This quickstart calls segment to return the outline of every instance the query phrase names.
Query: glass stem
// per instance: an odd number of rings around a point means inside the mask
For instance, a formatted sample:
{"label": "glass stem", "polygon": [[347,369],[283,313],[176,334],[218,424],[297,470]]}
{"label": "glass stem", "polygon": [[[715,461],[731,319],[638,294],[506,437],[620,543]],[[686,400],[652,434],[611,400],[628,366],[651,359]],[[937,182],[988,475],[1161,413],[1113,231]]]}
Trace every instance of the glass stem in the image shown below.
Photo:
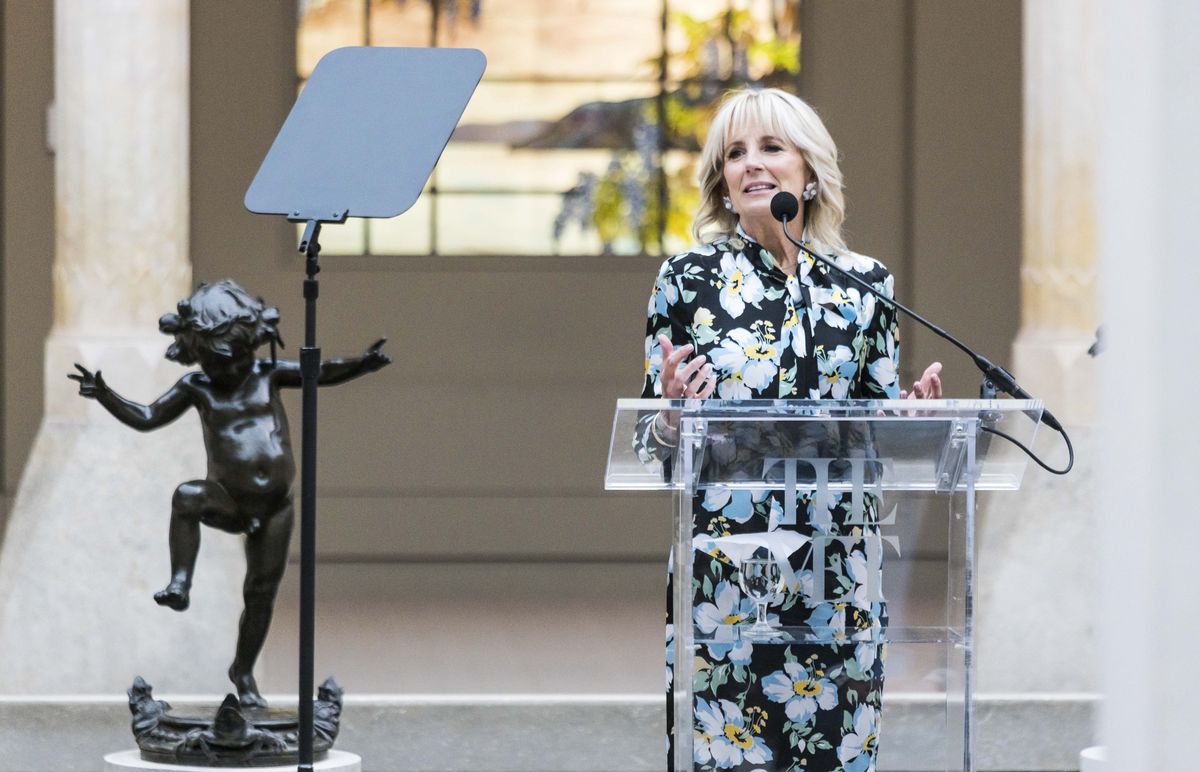
{"label": "glass stem", "polygon": [[756,621],[755,626],[767,626],[766,618],[767,602],[763,600],[761,601],[756,601]]}

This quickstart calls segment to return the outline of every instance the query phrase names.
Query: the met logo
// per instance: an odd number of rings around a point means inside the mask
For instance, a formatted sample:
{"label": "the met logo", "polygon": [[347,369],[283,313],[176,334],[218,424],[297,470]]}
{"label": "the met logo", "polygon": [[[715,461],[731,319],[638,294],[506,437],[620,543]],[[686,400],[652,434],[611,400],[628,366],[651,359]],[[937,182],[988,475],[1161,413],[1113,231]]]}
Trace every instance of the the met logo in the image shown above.
{"label": "the met logo", "polygon": [[[895,524],[897,505],[883,513],[883,478],[893,472],[892,460],[879,458],[805,458],[766,457],[763,461],[762,478],[771,481],[770,487],[783,492],[782,514],[771,518],[769,529],[794,528],[798,525],[797,502],[806,496],[812,504],[804,515],[810,529],[811,546],[803,567],[812,570],[813,586],[809,603],[844,602],[846,597],[827,597],[826,587],[827,557],[831,544],[839,543],[847,555],[860,550],[867,560],[864,581],[865,596],[857,599],[872,603],[884,601],[882,586],[883,543],[887,543],[900,555],[899,536],[882,534],[882,528]],[[848,492],[850,499],[846,517],[835,524],[832,511],[839,504],[843,505]],[[879,516],[868,519],[868,495],[877,502]]]}

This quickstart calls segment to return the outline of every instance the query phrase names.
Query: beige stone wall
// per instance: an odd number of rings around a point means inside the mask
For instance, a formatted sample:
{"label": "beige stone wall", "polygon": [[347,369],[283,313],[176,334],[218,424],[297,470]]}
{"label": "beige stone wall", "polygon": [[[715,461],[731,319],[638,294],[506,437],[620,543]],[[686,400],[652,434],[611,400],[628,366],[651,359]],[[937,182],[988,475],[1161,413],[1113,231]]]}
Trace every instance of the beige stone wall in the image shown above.
{"label": "beige stone wall", "polygon": [[[387,522],[395,511],[430,511],[429,491],[444,497],[449,468],[439,457],[482,460],[492,478],[471,482],[472,496],[489,500],[500,486],[553,492],[553,496],[599,496],[599,472],[611,399],[636,392],[643,301],[656,260],[631,258],[578,260],[549,258],[387,259],[327,258],[321,305],[321,343],[329,353],[355,351],[377,332],[391,336],[390,348],[406,360],[374,381],[328,393],[322,406],[323,440],[373,451],[329,453],[323,460],[323,489],[342,506]],[[1003,361],[1018,324],[1020,137],[1019,3],[976,4],[957,14],[941,14],[936,3],[879,7],[869,3],[811,3],[806,7],[803,87],[840,141],[848,183],[850,243],[892,265],[902,294]],[[197,280],[234,275],[281,306],[293,346],[299,337],[301,266],[288,225],[244,212],[241,197],[289,104],[293,59],[291,3],[237,5],[238,25],[229,24],[230,4],[216,2],[193,7],[193,46],[191,250]],[[51,158],[44,149],[44,107],[52,92],[51,20],[28,4],[6,5],[4,321],[4,489],[12,491],[40,416],[40,348],[49,323],[49,263],[53,247]],[[906,329],[906,368],[911,376],[930,358],[944,358],[952,393],[968,395],[976,386],[973,372],[924,331]],[[549,420],[576,450],[559,454],[563,436],[546,443],[534,411],[544,397]],[[475,451],[464,430],[434,440],[447,420],[478,426],[484,442]],[[505,449],[530,439],[535,458],[520,461]],[[401,529],[415,544],[435,535],[408,521]],[[329,538],[347,540],[339,551],[358,552],[353,533],[339,527]],[[512,420],[489,418],[510,397],[518,400]],[[364,399],[380,402],[381,416],[361,416]],[[633,538],[617,551],[651,555]],[[590,397],[600,404],[585,416],[571,414]],[[527,511],[534,503],[520,495],[514,509]],[[533,478],[547,464],[549,487]],[[401,400],[416,400],[420,411],[403,410]],[[514,545],[501,541],[494,549],[507,554]]]}
{"label": "beige stone wall", "polygon": [[[644,644],[659,640],[661,581],[658,569],[669,541],[666,499],[602,491],[603,464],[614,400],[638,393],[645,300],[658,261],[642,258],[481,257],[452,259],[327,258],[323,265],[318,336],[326,354],[353,353],[383,333],[397,364],[374,377],[321,394],[319,552],[351,594],[344,603],[383,613],[367,603],[372,563],[416,580],[405,599],[421,604],[421,580],[472,562],[508,566],[495,575],[520,574],[511,606],[476,609],[495,622],[522,616],[541,625],[550,606],[533,588],[563,586],[567,601],[594,602],[579,578],[602,573],[629,605],[608,612],[631,645],[615,649],[627,676],[596,688],[631,689],[661,679],[657,650]],[[850,244],[892,266],[900,294],[1003,362],[1018,324],[1020,232],[1020,8],[1018,3],[918,4],[806,2],[803,90],[825,116],[842,150],[848,183]],[[302,330],[301,265],[290,226],[243,210],[243,193],[292,101],[294,3],[219,2],[192,3],[190,251],[196,280],[234,276],[282,308],[287,354],[295,357]],[[3,341],[4,488],[11,493],[41,414],[40,350],[48,324],[52,222],[51,160],[42,149],[41,116],[51,91],[48,14],[29,4],[7,1],[5,30],[7,63],[23,53],[20,67],[5,67],[6,168]],[[905,329],[906,377],[911,379],[930,358],[943,358],[951,393],[971,397],[978,385],[972,369],[923,332]],[[294,675],[271,667],[294,646],[291,631],[280,631],[269,642],[267,688],[287,689]],[[379,656],[379,678],[359,691],[403,690],[405,674]],[[373,652],[335,635],[322,644],[365,658]],[[293,430],[299,432],[299,403],[292,401]],[[389,627],[381,640],[399,648]],[[408,613],[399,600],[390,613]]]}
{"label": "beige stone wall", "polygon": [[[897,296],[999,363],[1008,365],[1010,348],[1020,320],[1019,272],[1021,248],[1021,15],[1020,2],[962,3],[951,0],[924,0],[919,3],[876,3],[865,0],[805,3],[802,76],[804,93],[819,108],[840,147],[847,184],[848,234],[851,247],[882,259],[897,274]],[[930,360],[943,360],[948,395],[974,397],[980,384],[977,372],[952,346],[909,321],[902,321],[903,379],[910,383]]]}

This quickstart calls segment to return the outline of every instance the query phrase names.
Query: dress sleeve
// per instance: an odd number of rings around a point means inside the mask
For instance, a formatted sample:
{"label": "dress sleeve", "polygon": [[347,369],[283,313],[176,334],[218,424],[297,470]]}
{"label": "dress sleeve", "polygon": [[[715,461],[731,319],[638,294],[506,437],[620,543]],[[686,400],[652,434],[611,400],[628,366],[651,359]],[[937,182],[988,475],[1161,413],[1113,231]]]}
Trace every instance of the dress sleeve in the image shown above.
{"label": "dress sleeve", "polygon": [[[852,396],[858,399],[899,399],[899,329],[897,311],[892,305],[872,296],[863,302],[864,316],[869,316],[864,331],[863,357],[865,365],[863,376],[858,383],[857,393]],[[892,298],[894,291],[894,277],[884,269],[879,276],[871,277],[873,285],[887,298]]]}
{"label": "dress sleeve", "polygon": [[[690,342],[676,313],[681,294],[681,288],[672,266],[672,259],[663,263],[657,276],[648,304],[647,312],[646,335],[644,343],[644,376],[641,396],[644,400],[662,397],[661,377],[663,357],[661,343],[657,340],[660,334],[666,335],[676,347]],[[661,429],[654,424],[658,411],[648,411],[639,416],[633,444],[638,456],[644,463],[665,462],[674,456],[675,445],[662,436]]]}

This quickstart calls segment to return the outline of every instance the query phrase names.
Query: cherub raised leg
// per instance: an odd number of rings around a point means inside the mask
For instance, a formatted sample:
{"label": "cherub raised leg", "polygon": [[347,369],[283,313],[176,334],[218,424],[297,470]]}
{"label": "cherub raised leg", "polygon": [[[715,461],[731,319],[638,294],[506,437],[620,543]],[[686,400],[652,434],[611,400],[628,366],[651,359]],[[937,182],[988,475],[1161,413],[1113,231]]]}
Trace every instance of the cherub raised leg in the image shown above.
{"label": "cherub raised leg", "polygon": [[206,480],[192,480],[178,486],[173,497],[169,535],[171,578],[168,585],[153,596],[158,604],[179,611],[185,611],[190,603],[190,591],[195,564],[201,541],[201,523],[234,533],[248,530],[245,526],[240,527],[237,505],[222,485]]}

